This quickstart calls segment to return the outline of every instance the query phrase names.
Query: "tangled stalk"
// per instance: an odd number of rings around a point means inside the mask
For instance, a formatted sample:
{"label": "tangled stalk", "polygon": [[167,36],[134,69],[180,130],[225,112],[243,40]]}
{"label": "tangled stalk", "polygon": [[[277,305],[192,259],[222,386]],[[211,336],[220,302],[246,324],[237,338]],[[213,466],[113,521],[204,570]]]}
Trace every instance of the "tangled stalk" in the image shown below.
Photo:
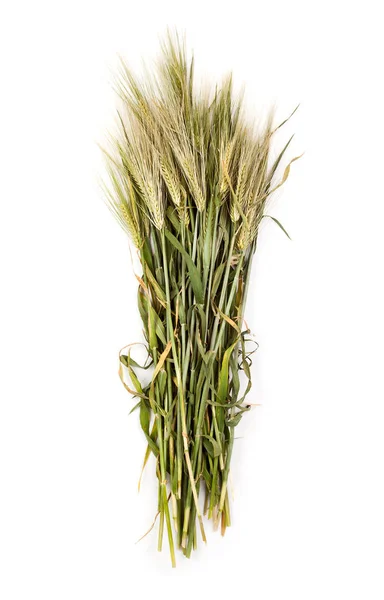
{"label": "tangled stalk", "polygon": [[[120,355],[120,375],[126,389],[138,399],[136,406],[147,445],[143,469],[151,453],[155,455],[158,483],[159,551],[162,547],[165,527],[168,538],[171,558],[174,567],[176,544],[188,558],[197,546],[199,535],[206,542],[203,514],[224,532],[230,523],[228,480],[236,426],[250,407],[246,400],[251,388],[251,355],[249,330],[243,330],[244,314],[258,232],[268,198],[288,178],[290,162],[279,183],[273,181],[291,139],[273,162],[269,157],[273,133],[272,114],[263,126],[251,127],[244,118],[241,99],[235,99],[230,76],[212,93],[197,93],[194,84],[194,63],[187,61],[184,45],[177,37],[168,36],[163,46],[162,60],[154,74],[141,83],[122,62],[116,85],[123,109],[119,113],[119,133],[111,139],[111,150],[105,151],[110,182],[106,192],[111,209],[136,246],[141,265],[138,292],[138,307],[142,319],[148,357],[142,367],[128,353]],[[145,386],[139,376],[140,369],[152,369],[151,382]]]}

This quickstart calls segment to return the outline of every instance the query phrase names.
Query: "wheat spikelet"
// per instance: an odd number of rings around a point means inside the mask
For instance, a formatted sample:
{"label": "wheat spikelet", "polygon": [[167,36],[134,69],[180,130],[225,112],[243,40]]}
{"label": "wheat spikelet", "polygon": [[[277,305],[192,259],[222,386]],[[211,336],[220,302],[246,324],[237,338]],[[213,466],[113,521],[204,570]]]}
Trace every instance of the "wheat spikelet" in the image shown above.
{"label": "wheat spikelet", "polygon": [[161,171],[172,200],[176,207],[180,207],[182,199],[182,188],[180,184],[174,171],[170,167],[165,158],[161,155],[160,160]]}

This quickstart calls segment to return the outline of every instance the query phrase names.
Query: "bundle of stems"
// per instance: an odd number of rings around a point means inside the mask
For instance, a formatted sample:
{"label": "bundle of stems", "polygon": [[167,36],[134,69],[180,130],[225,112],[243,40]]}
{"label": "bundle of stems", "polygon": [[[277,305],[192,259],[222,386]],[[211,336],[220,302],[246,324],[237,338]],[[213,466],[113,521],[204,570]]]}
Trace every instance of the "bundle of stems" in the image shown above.
{"label": "bundle of stems", "polygon": [[[251,386],[249,331],[243,329],[244,313],[259,228],[268,198],[288,177],[290,164],[286,167],[281,180],[275,184],[274,178],[290,140],[273,162],[270,157],[271,142],[274,132],[272,115],[257,126],[246,123],[241,98],[235,98],[231,76],[212,92],[197,92],[194,83],[194,62],[187,60],[184,42],[168,34],[163,45],[162,59],[153,72],[140,82],[122,60],[116,87],[121,100],[118,134],[111,137],[111,149],[105,151],[110,182],[106,189],[109,205],[137,248],[142,271],[138,279],[138,306],[144,329],[148,359],[142,367],[128,353],[120,355],[120,375],[126,389],[136,396],[141,426],[147,442],[143,469],[151,453],[155,455],[158,483],[159,551],[166,528],[173,567],[177,545],[188,558],[197,546],[199,536],[206,542],[203,514],[224,532],[231,522],[228,483],[235,428],[250,405],[245,402]],[[152,380],[145,386],[139,375],[141,369],[151,367]]]}

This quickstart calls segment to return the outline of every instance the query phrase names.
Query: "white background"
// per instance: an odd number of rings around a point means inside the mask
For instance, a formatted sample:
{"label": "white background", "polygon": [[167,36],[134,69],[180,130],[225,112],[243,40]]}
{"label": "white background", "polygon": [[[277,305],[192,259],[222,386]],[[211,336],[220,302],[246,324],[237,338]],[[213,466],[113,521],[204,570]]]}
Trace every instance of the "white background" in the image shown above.
{"label": "white background", "polygon": [[[169,597],[163,577],[190,578],[189,586],[169,581],[178,597],[214,594],[221,597],[244,590],[260,600],[384,599],[384,511],[383,258],[384,254],[382,28],[378,1],[233,1],[66,1],[4,2],[1,21],[1,224],[1,356],[0,589],[3,600],[28,599],[118,600],[133,597]],[[246,83],[248,103],[255,112],[275,103],[282,119],[301,101],[301,108],[283,133],[297,132],[291,154],[306,153],[292,168],[290,179],[269,208],[291,233],[291,243],[271,221],[263,225],[247,319],[260,344],[254,366],[253,402],[261,403],[239,425],[233,467],[233,525],[224,539],[209,530],[208,544],[189,562],[179,555],[177,571],[170,570],[168,555],[156,553],[156,533],[135,545],[152,521],[156,508],[155,482],[149,465],[140,496],[136,492],[144,447],[136,416],[127,417],[132,401],[117,379],[117,350],[141,337],[134,280],[126,237],[106,209],[97,183],[103,168],[98,147],[113,119],[115,102],[110,80],[119,52],[135,67],[156,56],[158,40],[168,24],[186,32],[201,72],[214,79],[232,68],[238,85]]]}

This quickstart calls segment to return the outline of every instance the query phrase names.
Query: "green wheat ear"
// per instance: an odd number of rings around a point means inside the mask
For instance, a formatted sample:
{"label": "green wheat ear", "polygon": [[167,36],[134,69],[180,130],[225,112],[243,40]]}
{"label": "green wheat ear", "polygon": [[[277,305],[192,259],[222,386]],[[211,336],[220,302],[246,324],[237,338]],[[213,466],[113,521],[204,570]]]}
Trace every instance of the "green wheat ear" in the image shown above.
{"label": "green wheat ear", "polygon": [[[271,142],[274,134],[288,119],[274,128],[272,112],[264,126],[255,129],[245,119],[241,100],[234,95],[231,75],[210,94],[197,93],[194,83],[194,61],[188,60],[184,42],[168,33],[162,47],[162,60],[148,78],[141,81],[133,75],[123,60],[116,78],[116,87],[121,103],[118,124],[119,130],[105,154],[110,185],[105,187],[109,206],[138,249],[142,270],[139,280],[138,303],[149,360],[142,368],[129,355],[121,355],[120,375],[126,389],[136,397],[141,427],[147,442],[143,470],[151,453],[155,455],[158,484],[159,551],[162,547],[165,524],[169,543],[172,565],[175,566],[175,544],[188,558],[197,546],[199,534],[206,541],[203,519],[204,514],[223,534],[230,523],[230,510],[227,486],[235,429],[244,413],[251,409],[246,397],[251,390],[251,353],[249,331],[243,330],[244,312],[259,228],[270,195],[286,181],[294,158],[286,167],[281,181],[274,180],[291,141],[286,144],[275,161],[271,161]],[[151,366],[154,370],[149,385],[142,384],[138,372]],[[241,386],[239,370],[244,372],[246,384]],[[270,217],[284,230],[278,220]]]}

